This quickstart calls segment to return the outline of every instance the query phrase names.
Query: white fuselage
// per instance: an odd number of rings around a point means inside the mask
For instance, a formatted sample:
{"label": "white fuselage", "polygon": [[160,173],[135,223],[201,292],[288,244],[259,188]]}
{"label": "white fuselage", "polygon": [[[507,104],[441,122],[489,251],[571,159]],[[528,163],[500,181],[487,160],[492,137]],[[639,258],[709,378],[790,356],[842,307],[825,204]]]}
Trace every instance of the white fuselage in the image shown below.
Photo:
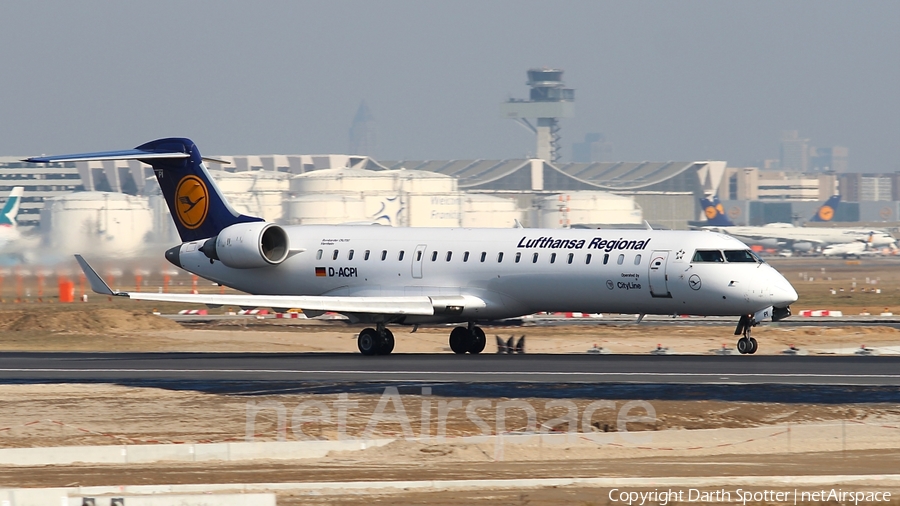
{"label": "white fuselage", "polygon": [[16,241],[20,238],[20,234],[16,227],[11,225],[0,225],[0,249],[2,249],[12,245]]}
{"label": "white fuselage", "polygon": [[407,318],[404,323],[486,320],[513,317],[541,311],[570,311],[660,314],[745,315],[771,306],[784,307],[796,300],[796,293],[787,280],[768,264],[754,261],[712,263],[692,260],[695,250],[748,250],[743,243],[727,235],[704,231],[532,229],[439,229],[372,226],[290,226],[286,228],[292,250],[303,249],[278,265],[251,269],[235,269],[210,260],[199,249],[203,241],[182,244],[179,254],[182,267],[203,277],[252,294],[351,296],[418,296],[471,295],[485,301],[485,307],[465,311],[460,315]]}

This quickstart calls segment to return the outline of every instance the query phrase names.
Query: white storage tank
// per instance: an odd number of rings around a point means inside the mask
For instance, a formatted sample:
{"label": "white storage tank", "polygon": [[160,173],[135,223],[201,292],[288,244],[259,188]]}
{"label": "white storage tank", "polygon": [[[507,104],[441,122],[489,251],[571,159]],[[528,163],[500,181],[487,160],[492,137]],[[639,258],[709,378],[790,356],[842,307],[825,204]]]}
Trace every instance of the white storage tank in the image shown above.
{"label": "white storage tank", "polygon": [[283,219],[283,200],[290,187],[290,174],[272,171],[261,171],[257,170],[233,173],[215,170],[209,171],[223,195],[231,206],[238,212],[252,216],[260,217],[269,222],[277,222]]}
{"label": "white storage tank", "polygon": [[376,192],[393,193],[435,193],[456,192],[458,182],[453,177],[438,173],[410,170],[396,170],[378,171],[349,168],[339,168],[312,171],[292,177],[290,181],[290,191],[296,194],[307,193]]}
{"label": "white storage tank", "polygon": [[286,212],[289,218],[288,224],[316,225],[321,224],[337,224],[367,221],[364,199],[355,196],[345,195],[321,194],[323,195],[306,195],[289,199],[286,203]]}
{"label": "white storage tank", "polygon": [[577,224],[641,224],[643,220],[641,209],[632,198],[615,195],[607,192],[595,191],[583,191],[548,196],[537,199],[537,224],[542,228],[562,228]]}
{"label": "white storage tank", "polygon": [[516,222],[523,223],[522,211],[518,207],[516,201],[512,199],[479,194],[465,195],[463,202],[462,221],[461,226],[469,228],[511,228],[515,226]]}
{"label": "white storage tank", "polygon": [[394,192],[398,191],[395,178],[389,173],[394,171],[375,171],[346,168],[338,168],[312,171],[304,174],[293,176],[290,180],[290,192],[297,194],[326,193],[357,192]]}
{"label": "white storage tank", "polygon": [[54,253],[63,254],[81,253],[94,256],[133,256],[141,253],[148,239],[153,238],[153,214],[150,209],[147,198],[118,193],[96,192],[78,192],[46,199],[41,212],[42,216],[41,231],[46,246],[52,249]]}

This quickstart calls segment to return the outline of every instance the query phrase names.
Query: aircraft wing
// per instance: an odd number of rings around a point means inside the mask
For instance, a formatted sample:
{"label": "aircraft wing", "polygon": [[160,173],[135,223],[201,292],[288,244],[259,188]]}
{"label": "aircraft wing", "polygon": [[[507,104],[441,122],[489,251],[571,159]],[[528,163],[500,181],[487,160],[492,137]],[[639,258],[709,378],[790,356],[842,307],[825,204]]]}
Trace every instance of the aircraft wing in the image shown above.
{"label": "aircraft wing", "polygon": [[126,296],[132,299],[165,302],[199,303],[214,306],[232,305],[246,308],[269,307],[280,309],[299,308],[310,311],[334,312],[343,314],[414,315],[430,316],[435,314],[461,312],[463,308],[482,308],[486,306],[484,301],[476,297],[468,295],[448,296],[351,297],[347,296],[304,296],[282,295],[220,294],[180,294],[125,292],[113,291],[93,269],[81,255],[75,255],[93,291],[103,295]]}

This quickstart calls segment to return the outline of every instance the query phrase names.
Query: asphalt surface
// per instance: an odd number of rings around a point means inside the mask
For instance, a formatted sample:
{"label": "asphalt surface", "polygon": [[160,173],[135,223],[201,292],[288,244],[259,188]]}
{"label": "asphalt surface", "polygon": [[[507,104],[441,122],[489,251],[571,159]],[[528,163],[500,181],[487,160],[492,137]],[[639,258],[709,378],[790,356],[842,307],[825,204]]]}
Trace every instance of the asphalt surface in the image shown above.
{"label": "asphalt surface", "polygon": [[45,353],[12,352],[0,354],[0,382],[35,381],[138,381],[142,380],[284,382],[420,382],[557,384],[562,383],[631,383],[717,385],[742,384],[900,386],[900,357],[886,356],[708,356],[686,355],[659,356],[641,355],[504,355],[402,354],[368,357],[352,353]]}

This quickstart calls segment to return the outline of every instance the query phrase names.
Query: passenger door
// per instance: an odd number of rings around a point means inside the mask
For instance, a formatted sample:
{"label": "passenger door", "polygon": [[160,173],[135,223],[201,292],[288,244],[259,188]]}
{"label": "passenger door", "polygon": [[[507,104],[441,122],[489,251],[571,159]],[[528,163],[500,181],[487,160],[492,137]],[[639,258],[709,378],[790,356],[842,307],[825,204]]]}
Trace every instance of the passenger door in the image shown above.
{"label": "passenger door", "polygon": [[654,251],[651,255],[651,260],[649,266],[649,282],[651,295],[654,297],[667,298],[671,298],[672,296],[667,287],[667,275],[666,268],[669,251]]}
{"label": "passenger door", "polygon": [[414,278],[421,279],[423,276],[423,267],[425,252],[427,248],[426,245],[418,245],[415,250],[412,256],[412,277]]}

